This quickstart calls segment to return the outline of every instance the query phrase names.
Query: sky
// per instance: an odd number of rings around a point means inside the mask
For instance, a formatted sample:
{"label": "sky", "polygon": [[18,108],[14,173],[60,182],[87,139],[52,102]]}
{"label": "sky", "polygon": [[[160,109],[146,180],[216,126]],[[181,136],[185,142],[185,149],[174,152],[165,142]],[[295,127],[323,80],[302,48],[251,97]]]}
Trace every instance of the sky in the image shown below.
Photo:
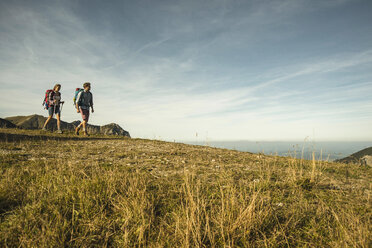
{"label": "sky", "polygon": [[62,120],[70,122],[81,118],[73,108],[72,101],[75,89],[87,81],[91,82],[95,111],[91,116],[90,123],[100,125],[116,122],[134,137],[176,141],[187,140],[195,141],[216,140],[251,140],[282,141],[311,139],[319,141],[372,141],[372,1],[366,0],[251,0],[167,0],[105,1],[83,0],[47,1],[5,1],[0,1],[0,117],[37,114],[47,116],[41,105],[45,91],[58,83],[62,84],[62,97],[66,102],[62,111]]}

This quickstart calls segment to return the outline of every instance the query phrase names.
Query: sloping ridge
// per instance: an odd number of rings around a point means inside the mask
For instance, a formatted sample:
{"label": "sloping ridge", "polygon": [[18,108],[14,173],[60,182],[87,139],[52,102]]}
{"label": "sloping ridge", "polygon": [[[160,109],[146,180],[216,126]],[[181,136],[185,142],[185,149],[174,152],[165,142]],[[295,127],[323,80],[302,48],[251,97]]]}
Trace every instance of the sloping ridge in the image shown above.
{"label": "sloping ridge", "polygon": [[16,128],[17,126],[11,122],[7,120],[0,118],[0,128]]}
{"label": "sloping ridge", "polygon": [[[19,128],[26,129],[41,129],[43,126],[47,118],[43,116],[34,114],[29,116],[20,116],[8,117],[2,120],[9,122]],[[118,124],[113,123],[106,125],[102,126],[87,124],[87,131],[92,134],[97,134],[114,135],[130,137],[129,132],[120,127]],[[76,127],[80,124],[80,121],[75,121],[71,123],[61,121],[61,130],[74,131]],[[57,120],[53,118],[47,125],[47,129],[51,131],[55,131],[57,127]]]}
{"label": "sloping ridge", "polygon": [[[24,129],[41,129],[43,126],[47,118],[46,117],[34,114],[35,115],[25,116],[19,116],[4,118],[7,120],[11,122],[17,126],[18,127]],[[54,130],[56,127],[57,121],[56,119],[52,119],[48,125],[48,126],[50,130]],[[61,128],[64,129],[69,129],[69,123],[62,121],[61,122]]]}
{"label": "sloping ridge", "polygon": [[365,159],[369,160],[372,155],[372,147],[368,147],[349,156],[341,159],[335,160],[335,162],[348,163],[361,163],[361,161]]}

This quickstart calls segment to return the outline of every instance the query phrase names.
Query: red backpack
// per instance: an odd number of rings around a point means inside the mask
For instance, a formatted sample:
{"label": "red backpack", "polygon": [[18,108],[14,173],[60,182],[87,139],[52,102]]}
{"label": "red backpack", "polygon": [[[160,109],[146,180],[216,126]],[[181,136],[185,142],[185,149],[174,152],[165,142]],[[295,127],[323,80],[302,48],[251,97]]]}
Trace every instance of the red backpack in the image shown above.
{"label": "red backpack", "polygon": [[47,89],[49,90],[46,90],[44,99],[42,105],[43,107],[44,105],[44,109],[48,110],[49,106],[50,108],[49,103],[49,94],[50,94],[54,91],[51,89]]}

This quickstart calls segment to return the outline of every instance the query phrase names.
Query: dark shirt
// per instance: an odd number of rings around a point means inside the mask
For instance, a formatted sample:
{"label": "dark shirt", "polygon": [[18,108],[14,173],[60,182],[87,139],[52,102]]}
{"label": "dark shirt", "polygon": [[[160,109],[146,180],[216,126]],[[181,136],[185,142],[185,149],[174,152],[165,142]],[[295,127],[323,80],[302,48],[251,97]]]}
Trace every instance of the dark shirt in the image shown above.
{"label": "dark shirt", "polygon": [[56,106],[59,106],[60,105],[61,97],[61,93],[59,92],[52,91],[49,95],[48,99],[49,103],[49,106],[53,106],[55,105],[54,101],[56,101]]}
{"label": "dark shirt", "polygon": [[[80,108],[85,109],[90,109],[88,108],[93,107],[93,97],[91,92],[89,91],[83,91],[78,94],[76,101],[77,102],[79,103],[80,100]],[[81,97],[81,101],[80,99]]]}

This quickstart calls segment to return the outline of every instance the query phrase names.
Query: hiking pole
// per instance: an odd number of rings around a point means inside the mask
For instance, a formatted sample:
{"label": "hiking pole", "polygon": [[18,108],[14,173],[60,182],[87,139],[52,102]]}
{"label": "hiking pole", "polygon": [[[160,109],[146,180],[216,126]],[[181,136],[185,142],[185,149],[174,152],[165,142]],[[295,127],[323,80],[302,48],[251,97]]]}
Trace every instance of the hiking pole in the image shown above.
{"label": "hiking pole", "polygon": [[62,100],[60,110],[60,116],[61,114],[64,103],[64,100],[63,102]]}

